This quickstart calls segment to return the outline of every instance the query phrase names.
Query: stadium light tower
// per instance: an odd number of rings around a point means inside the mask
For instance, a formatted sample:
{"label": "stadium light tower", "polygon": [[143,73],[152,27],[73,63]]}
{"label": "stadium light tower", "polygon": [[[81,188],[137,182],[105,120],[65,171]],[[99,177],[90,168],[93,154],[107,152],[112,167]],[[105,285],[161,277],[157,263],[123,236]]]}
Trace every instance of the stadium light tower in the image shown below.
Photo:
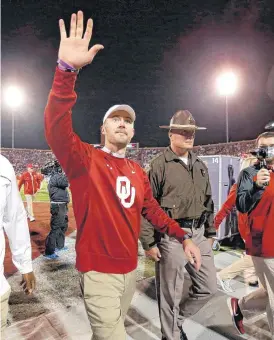
{"label": "stadium light tower", "polygon": [[229,140],[229,122],[228,101],[228,97],[232,96],[235,92],[237,87],[237,78],[236,76],[233,72],[229,71],[221,74],[217,79],[217,88],[220,94],[220,95],[225,96],[225,106],[226,126],[226,141],[228,144]]}
{"label": "stadium light tower", "polygon": [[6,89],[5,96],[5,100],[7,105],[11,108],[12,114],[12,149],[14,149],[14,144],[15,126],[15,114],[17,109],[22,105],[24,98],[22,90],[18,87],[14,86],[10,86]]}

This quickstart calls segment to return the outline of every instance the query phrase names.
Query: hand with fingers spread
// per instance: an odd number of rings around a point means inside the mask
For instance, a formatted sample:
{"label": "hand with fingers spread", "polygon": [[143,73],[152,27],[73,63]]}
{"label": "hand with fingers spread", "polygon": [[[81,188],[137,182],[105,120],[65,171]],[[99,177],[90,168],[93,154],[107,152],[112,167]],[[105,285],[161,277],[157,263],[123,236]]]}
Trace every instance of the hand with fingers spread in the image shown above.
{"label": "hand with fingers spread", "polygon": [[93,26],[93,22],[92,18],[88,19],[86,29],[84,33],[84,17],[82,11],[78,11],[77,16],[74,12],[71,17],[70,28],[70,32],[68,37],[67,35],[64,20],[60,19],[59,23],[61,40],[60,43],[58,57],[62,61],[76,69],[80,69],[86,65],[91,63],[95,56],[100,50],[104,48],[103,46],[98,44],[93,46],[89,49],[89,45],[92,35]]}
{"label": "hand with fingers spread", "polygon": [[36,279],[33,272],[31,272],[22,275],[22,280],[20,284],[22,288],[26,295],[31,295],[34,290],[35,290],[36,286]]}

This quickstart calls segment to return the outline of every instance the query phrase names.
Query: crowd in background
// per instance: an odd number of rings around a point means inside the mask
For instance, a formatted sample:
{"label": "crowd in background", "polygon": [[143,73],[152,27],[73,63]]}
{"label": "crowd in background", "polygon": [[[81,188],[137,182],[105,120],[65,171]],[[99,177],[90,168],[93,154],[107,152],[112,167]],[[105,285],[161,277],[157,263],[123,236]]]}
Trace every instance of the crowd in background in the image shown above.
{"label": "crowd in background", "polygon": [[[26,163],[33,163],[38,170],[48,162],[49,162],[55,159],[53,153],[49,150],[21,149],[12,149],[2,148],[1,153],[6,157],[7,157],[14,167],[16,174],[21,174],[25,169]],[[254,147],[254,140],[247,141],[241,141],[237,142],[213,144],[199,146],[193,147],[197,155],[228,155],[241,157],[244,154],[248,154]],[[166,148],[162,147],[153,147],[155,148],[150,148],[128,149],[127,154],[127,158],[134,160],[138,163],[145,169],[147,169],[152,159],[153,159]]]}
{"label": "crowd in background", "polygon": [[23,173],[26,169],[26,164],[31,163],[33,164],[36,169],[41,169],[46,163],[55,159],[55,157],[51,151],[49,150],[22,149],[15,149],[1,148],[0,153],[4,156],[10,161],[14,168],[17,175]]}
{"label": "crowd in background", "polygon": [[[246,154],[249,154],[252,149],[253,151],[255,140],[250,140],[248,141],[243,141],[227,143],[211,144],[207,145],[195,146],[194,151],[198,156],[215,155],[228,155],[232,156],[241,157]],[[151,161],[166,148],[164,147],[156,147],[152,148],[146,148],[132,149],[128,149],[127,154],[127,158],[134,160],[140,164],[144,169],[148,168]]]}

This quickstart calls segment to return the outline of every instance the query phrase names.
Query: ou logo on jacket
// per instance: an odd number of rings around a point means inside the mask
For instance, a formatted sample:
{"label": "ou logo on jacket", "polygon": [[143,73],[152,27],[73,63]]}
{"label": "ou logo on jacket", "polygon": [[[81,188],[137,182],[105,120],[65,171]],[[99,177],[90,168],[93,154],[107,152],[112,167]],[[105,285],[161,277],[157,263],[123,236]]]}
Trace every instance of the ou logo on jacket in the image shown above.
{"label": "ou logo on jacket", "polygon": [[[122,204],[125,208],[129,208],[134,204],[136,191],[135,188],[131,186],[130,180],[125,176],[118,176],[116,182],[116,193],[117,195],[120,199]],[[130,201],[129,202],[125,201],[128,200],[130,197]]]}

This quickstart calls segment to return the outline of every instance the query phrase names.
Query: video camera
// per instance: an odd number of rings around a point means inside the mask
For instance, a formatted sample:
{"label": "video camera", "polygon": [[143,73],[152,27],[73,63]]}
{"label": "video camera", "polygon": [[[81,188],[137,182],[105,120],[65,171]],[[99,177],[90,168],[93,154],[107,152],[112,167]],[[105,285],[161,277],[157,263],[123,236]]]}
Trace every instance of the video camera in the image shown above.
{"label": "video camera", "polygon": [[[261,147],[256,149],[250,152],[250,153],[258,159],[260,169],[262,169],[263,168],[268,169],[266,159],[269,158],[273,158],[274,156],[274,147],[267,146],[263,146]],[[270,183],[266,183],[264,185],[266,186]]]}
{"label": "video camera", "polygon": [[261,147],[256,149],[252,151],[251,150],[251,154],[257,158],[258,159],[260,163],[260,167],[263,168],[267,168],[266,159],[269,158],[273,158],[274,156],[274,147],[270,146],[263,146]]}
{"label": "video camera", "polygon": [[52,161],[51,161],[45,164],[45,166],[41,168],[41,173],[46,176],[50,176],[57,173],[62,173],[62,169],[59,162],[56,160]]}
{"label": "video camera", "polygon": [[274,121],[269,122],[265,127],[265,130],[274,131]]}

